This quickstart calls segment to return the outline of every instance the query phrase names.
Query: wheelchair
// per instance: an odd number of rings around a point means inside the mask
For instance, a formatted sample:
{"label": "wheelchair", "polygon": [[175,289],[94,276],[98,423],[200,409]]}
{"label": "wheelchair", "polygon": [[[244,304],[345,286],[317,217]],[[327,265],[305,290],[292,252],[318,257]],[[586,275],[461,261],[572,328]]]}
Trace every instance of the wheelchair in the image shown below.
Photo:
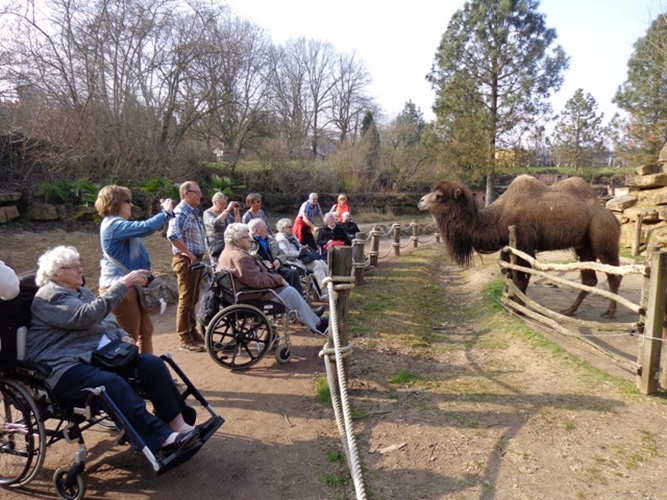
{"label": "wheelchair", "polygon": [[199,437],[194,445],[171,455],[163,456],[161,452],[152,452],[105,391],[103,386],[89,388],[85,404],[80,407],[68,407],[60,403],[45,379],[50,373],[49,367],[21,359],[24,348],[24,327],[29,321],[31,303],[37,288],[34,282],[34,273],[21,275],[21,292],[18,298],[0,303],[0,445],[0,486],[6,488],[26,486],[40,472],[49,446],[62,440],[79,445],[72,464],[56,469],[52,482],[60,499],[82,499],[85,493],[83,474],[87,450],[84,439],[84,432],[97,424],[117,433],[116,443],[129,445],[143,453],[156,473],[160,475],[189,460],[218,429],[224,422],[169,355],[160,356],[185,388],[180,395],[185,399],[192,395],[210,414],[209,419],[197,426]]}
{"label": "wheelchair", "polygon": [[312,271],[308,270],[302,262],[294,260],[289,260],[285,264],[297,269],[299,273],[301,283],[304,293],[305,300],[310,304],[317,302],[322,302],[324,299],[324,295]]}
{"label": "wheelchair", "polygon": [[[201,262],[192,266],[193,269],[206,268],[206,277],[209,281],[210,289],[215,297],[217,312],[210,320],[203,324],[206,349],[209,355],[218,365],[234,371],[248,369],[262,360],[270,350],[274,350],[274,357],[279,364],[288,363],[292,358],[291,342],[289,333],[290,323],[296,321],[296,311],[290,311],[277,293],[271,289],[244,291],[237,291],[232,274],[227,270],[217,270]],[[260,293],[271,294],[271,300],[246,297]]]}

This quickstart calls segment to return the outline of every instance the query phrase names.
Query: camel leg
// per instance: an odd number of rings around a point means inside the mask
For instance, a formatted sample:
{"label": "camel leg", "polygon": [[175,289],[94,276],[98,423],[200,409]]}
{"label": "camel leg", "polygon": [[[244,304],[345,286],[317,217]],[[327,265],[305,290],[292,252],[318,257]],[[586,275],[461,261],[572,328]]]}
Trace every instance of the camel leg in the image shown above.
{"label": "camel leg", "polygon": [[[622,277],[621,275],[607,274],[607,280],[609,288],[612,293],[617,295],[619,290]],[[607,311],[600,316],[614,319],[617,309],[617,302],[611,298],[609,304]],[[620,262],[618,254],[607,257],[605,256],[600,256],[600,261],[604,264],[619,266]]]}
{"label": "camel leg", "polygon": [[[583,301],[589,293],[589,292],[581,290],[575,300],[569,308],[561,311],[561,314],[568,316],[572,316],[576,312]],[[583,270],[580,272],[582,284],[593,287],[597,284],[597,279],[595,271],[589,270]],[[595,260],[590,249],[577,249],[576,251],[580,262],[589,262]]]}
{"label": "camel leg", "polygon": [[[530,278],[530,274],[525,272],[513,271],[512,279],[514,283],[521,292],[525,295],[529,282]],[[517,263],[519,265],[525,267],[529,266],[528,262],[518,258]],[[512,299],[520,305],[525,305],[524,302],[517,297],[513,295]]]}

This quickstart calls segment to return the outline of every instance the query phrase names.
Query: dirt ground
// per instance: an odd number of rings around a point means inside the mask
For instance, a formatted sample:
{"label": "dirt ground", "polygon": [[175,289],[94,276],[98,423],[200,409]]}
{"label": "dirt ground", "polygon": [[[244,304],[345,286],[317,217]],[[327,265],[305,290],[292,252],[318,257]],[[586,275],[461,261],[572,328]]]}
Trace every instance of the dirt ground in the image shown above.
{"label": "dirt ground", "polygon": [[[494,259],[488,256],[475,270],[464,272],[442,260],[436,278],[449,299],[446,323],[433,324],[443,337],[427,356],[414,354],[382,342],[357,338],[351,362],[350,390],[355,407],[365,410],[354,426],[369,499],[558,499],[667,498],[665,490],[665,401],[660,397],[643,397],[534,341],[498,334],[493,325],[476,318],[484,288],[497,271]],[[89,430],[86,439],[89,449],[86,472],[87,498],[124,499],[160,498],[293,499],[304,500],[354,498],[354,489],[335,486],[346,468],[343,461],[332,459],[342,448],[331,408],[314,402],[314,382],[325,370],[318,356],[323,340],[296,329],[293,338],[294,356],[290,364],[278,365],[271,356],[246,372],[230,372],[217,366],[207,355],[178,351],[173,306],[156,319],[155,352],[170,352],[226,422],[193,460],[158,478],[141,455],[126,447],[114,447],[107,430]],[[37,256],[55,244],[73,244],[81,251],[89,286],[95,290],[100,254],[97,232],[36,231],[0,229],[0,258],[20,272],[34,268]],[[51,478],[55,469],[72,462],[75,446],[60,442],[48,449],[43,471],[25,488],[0,491],[0,498],[54,498]],[[157,234],[147,240],[156,275],[169,273],[169,245]],[[529,296],[568,305],[574,295],[538,280],[529,289]],[[424,383],[392,386],[385,381],[403,368],[422,375]],[[579,317],[600,314],[607,306],[602,299],[588,298]],[[638,298],[639,288],[628,279],[621,291]],[[622,368],[613,375],[632,382],[630,372]],[[425,249],[431,259],[441,252]],[[619,363],[602,362],[614,371]],[[634,344],[618,350],[634,350]]]}

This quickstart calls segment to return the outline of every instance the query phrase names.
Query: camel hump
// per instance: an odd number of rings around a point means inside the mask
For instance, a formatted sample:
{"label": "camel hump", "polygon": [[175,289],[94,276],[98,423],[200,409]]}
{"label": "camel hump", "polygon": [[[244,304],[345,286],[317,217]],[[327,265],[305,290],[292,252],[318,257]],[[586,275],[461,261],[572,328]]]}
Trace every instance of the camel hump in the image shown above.
{"label": "camel hump", "polygon": [[599,201],[597,196],[588,182],[580,177],[570,177],[554,184],[551,188],[554,191],[570,194],[581,199]]}
{"label": "camel hump", "polygon": [[523,174],[516,177],[509,185],[506,191],[496,201],[502,203],[506,199],[514,200],[519,199],[540,197],[543,194],[548,190],[547,186],[535,178],[527,174]]}

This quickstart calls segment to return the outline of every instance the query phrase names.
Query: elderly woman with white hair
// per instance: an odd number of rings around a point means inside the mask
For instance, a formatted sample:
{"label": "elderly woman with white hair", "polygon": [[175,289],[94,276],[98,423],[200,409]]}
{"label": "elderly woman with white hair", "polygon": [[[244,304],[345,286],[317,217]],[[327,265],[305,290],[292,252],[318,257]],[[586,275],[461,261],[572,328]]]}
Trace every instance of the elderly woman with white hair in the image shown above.
{"label": "elderly woman with white hair", "polygon": [[[328,275],[328,268],[326,263],[319,257],[319,253],[307,246],[301,244],[293,233],[293,223],[291,219],[287,218],[283,218],[278,221],[276,226],[278,231],[275,238],[280,248],[290,261],[296,261],[312,272],[320,289],[324,291],[323,286],[323,281]],[[322,300],[327,300],[327,293],[322,294]]]}
{"label": "elderly woman with white hair", "polygon": [[[219,258],[217,270],[228,269],[232,274],[237,291],[248,291],[264,289],[273,289],[283,301],[289,310],[296,310],[299,320],[313,332],[319,335],[326,335],[328,328],[328,318],[319,316],[317,312],[311,308],[298,291],[289,285],[282,276],[276,273],[272,273],[248,252],[252,247],[252,240],[248,225],[240,223],[233,223],[225,230],[225,248]],[[273,295],[265,292],[259,292],[255,295],[244,295],[244,297],[253,298],[271,299]]]}
{"label": "elderly woman with white hair", "polygon": [[216,192],[212,198],[212,207],[203,212],[203,222],[205,227],[207,248],[213,265],[217,264],[217,259],[224,248],[224,232],[227,226],[232,223],[241,221],[241,216],[238,203],[234,201],[229,202],[227,196],[221,192]]}
{"label": "elderly woman with white hair", "polygon": [[36,282],[39,287],[31,307],[32,322],[27,336],[26,359],[46,365],[52,370],[46,380],[60,401],[67,406],[85,403],[89,393],[86,388],[104,386],[106,391],[151,450],[166,456],[197,444],[199,433],[193,426],[196,418],[196,411],[187,405],[175,385],[168,369],[162,359],[151,354],[139,354],[133,372],[137,374],[138,384],[153,405],[154,414],[147,411],[145,402],[128,383],[122,374],[101,368],[92,362],[92,353],[115,339],[134,344],[132,337],[118,326],[112,312],[132,285],[146,285],[148,272],[144,270],[133,270],[112,284],[104,295],[96,298],[90,290],[83,286],[84,272],[78,251],[71,246],[59,246],[46,252],[39,258]]}

